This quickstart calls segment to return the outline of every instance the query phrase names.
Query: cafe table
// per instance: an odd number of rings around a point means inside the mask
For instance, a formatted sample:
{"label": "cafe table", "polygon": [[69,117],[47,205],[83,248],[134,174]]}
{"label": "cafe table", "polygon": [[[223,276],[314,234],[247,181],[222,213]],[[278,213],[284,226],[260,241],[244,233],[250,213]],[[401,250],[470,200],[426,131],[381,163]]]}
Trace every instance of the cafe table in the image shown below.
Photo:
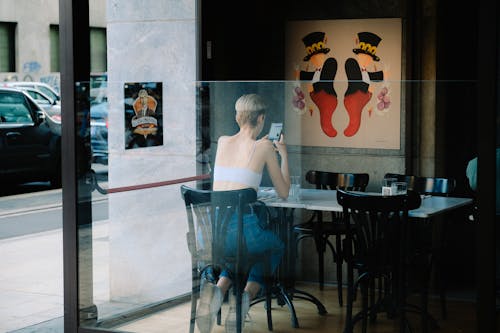
{"label": "cafe table", "polygon": [[[277,196],[273,187],[260,187],[258,193],[258,199],[264,203],[268,207],[272,207],[277,209],[280,222],[277,229],[285,244],[285,255],[279,273],[280,292],[291,313],[292,327],[298,328],[299,324],[293,304],[293,298],[303,299],[311,302],[317,306],[319,314],[327,314],[326,309],[322,304],[315,296],[295,288],[295,253],[296,249],[295,238],[293,232],[293,213],[295,209],[316,210],[327,211],[342,212],[343,208],[337,201],[337,194],[335,190],[308,189],[300,189],[300,193],[299,198],[294,200],[282,199]],[[473,198],[450,197],[422,195],[420,207],[409,211],[409,217],[428,221],[428,219],[437,215],[472,204]],[[381,195],[381,193],[369,192],[363,192],[364,194]]]}

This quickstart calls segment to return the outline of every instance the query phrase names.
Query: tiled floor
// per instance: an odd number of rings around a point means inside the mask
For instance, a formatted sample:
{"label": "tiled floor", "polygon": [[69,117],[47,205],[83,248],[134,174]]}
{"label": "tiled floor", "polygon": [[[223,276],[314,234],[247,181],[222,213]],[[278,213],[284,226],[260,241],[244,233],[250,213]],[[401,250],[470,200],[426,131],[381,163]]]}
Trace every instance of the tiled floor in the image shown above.
{"label": "tiled floor", "polygon": [[[326,286],[324,291],[320,291],[316,284],[300,284],[300,288],[314,294],[321,300],[329,312],[324,316],[317,313],[316,307],[309,302],[296,299],[294,303],[298,317],[300,328],[292,328],[288,308],[278,306],[273,302],[272,316],[273,320],[273,333],[306,333],[319,332],[340,333],[344,329],[345,307],[339,307],[337,301],[336,286]],[[120,331],[144,333],[183,332],[188,332],[190,305],[186,303],[171,309],[149,316],[128,324],[117,327]],[[470,333],[475,332],[475,308],[473,302],[454,300],[449,302],[449,320],[442,320],[439,315],[439,303],[437,299],[432,299],[430,309],[438,320],[440,329],[434,332],[445,333]],[[265,311],[262,304],[257,304],[250,309],[251,321],[246,323],[244,333],[255,333],[268,332]],[[383,314],[378,316],[376,324],[370,325],[369,333],[391,333],[398,332],[397,322],[389,319]],[[420,332],[420,317],[409,315],[414,332]],[[225,332],[224,319],[227,312],[226,303],[223,307],[222,326],[216,326],[212,332],[217,333]],[[354,332],[361,332],[361,325],[357,324]],[[355,307],[355,311],[360,308]]]}

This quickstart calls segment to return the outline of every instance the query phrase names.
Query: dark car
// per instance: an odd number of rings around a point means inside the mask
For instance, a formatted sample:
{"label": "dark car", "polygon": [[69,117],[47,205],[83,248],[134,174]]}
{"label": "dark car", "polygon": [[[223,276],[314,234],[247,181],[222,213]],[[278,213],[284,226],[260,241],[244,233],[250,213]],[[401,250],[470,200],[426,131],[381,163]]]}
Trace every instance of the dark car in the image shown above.
{"label": "dark car", "polygon": [[52,187],[61,187],[61,136],[49,125],[44,110],[25,92],[20,90],[8,88],[0,88],[0,176],[2,184],[11,183],[20,183],[36,181],[50,181]]}

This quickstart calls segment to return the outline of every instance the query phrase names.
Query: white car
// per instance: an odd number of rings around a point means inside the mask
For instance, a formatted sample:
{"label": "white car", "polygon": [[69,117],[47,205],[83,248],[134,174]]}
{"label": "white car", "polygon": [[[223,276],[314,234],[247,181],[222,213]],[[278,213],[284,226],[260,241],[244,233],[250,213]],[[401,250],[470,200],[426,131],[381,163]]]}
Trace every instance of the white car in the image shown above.
{"label": "white car", "polygon": [[40,91],[51,98],[53,100],[60,101],[60,96],[58,92],[51,86],[45,83],[39,82],[20,82],[17,81],[13,82],[1,82],[0,86],[7,87],[19,88],[23,88],[23,87],[36,89]]}

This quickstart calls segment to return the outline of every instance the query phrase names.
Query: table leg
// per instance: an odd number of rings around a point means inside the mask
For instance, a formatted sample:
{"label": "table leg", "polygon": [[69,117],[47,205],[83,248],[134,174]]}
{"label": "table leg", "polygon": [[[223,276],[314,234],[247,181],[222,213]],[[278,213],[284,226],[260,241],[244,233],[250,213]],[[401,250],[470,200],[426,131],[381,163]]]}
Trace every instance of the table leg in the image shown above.
{"label": "table leg", "polygon": [[324,306],[316,297],[309,293],[295,288],[295,271],[296,249],[296,244],[295,235],[293,231],[293,218],[294,208],[283,208],[278,208],[278,217],[279,221],[277,227],[277,231],[284,243],[285,247],[285,254],[278,273],[278,304],[282,305],[286,304],[290,310],[291,314],[292,325],[295,329],[299,327],[298,321],[293,303],[293,298],[306,300],[315,304],[320,315],[325,315],[327,312]]}

